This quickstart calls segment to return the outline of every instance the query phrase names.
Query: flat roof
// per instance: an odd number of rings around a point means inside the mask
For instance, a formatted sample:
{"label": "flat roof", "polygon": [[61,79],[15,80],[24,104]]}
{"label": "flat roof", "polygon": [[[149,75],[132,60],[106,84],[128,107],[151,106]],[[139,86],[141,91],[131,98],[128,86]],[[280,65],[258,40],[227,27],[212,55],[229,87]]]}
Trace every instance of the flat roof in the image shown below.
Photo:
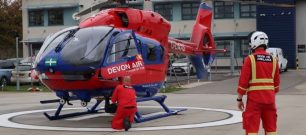
{"label": "flat roof", "polygon": [[45,39],[46,38],[29,38],[31,39],[26,39],[19,42],[26,43],[43,43]]}

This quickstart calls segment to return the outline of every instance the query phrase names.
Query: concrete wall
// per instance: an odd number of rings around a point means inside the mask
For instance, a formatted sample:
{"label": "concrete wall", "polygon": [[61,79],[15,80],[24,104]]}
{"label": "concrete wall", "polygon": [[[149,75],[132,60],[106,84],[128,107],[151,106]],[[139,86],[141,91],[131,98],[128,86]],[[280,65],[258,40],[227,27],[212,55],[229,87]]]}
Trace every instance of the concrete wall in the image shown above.
{"label": "concrete wall", "polygon": [[[306,43],[306,13],[306,1],[297,1],[296,12],[296,45],[303,44],[305,45]],[[306,53],[297,53],[297,56],[299,60],[299,68],[306,68]]]}
{"label": "concrete wall", "polygon": [[225,33],[242,32],[248,32],[255,31],[256,29],[256,19],[214,19],[212,25],[213,25],[212,27],[213,33]]}
{"label": "concrete wall", "polygon": [[306,1],[299,1],[296,8],[296,43],[299,44],[305,44],[306,42],[306,14],[305,15],[306,11]]}
{"label": "concrete wall", "polygon": [[[107,1],[108,0],[79,0],[79,4],[80,6],[79,10],[81,11],[89,8],[99,3]],[[81,17],[80,20],[81,21],[85,19],[94,14],[99,12],[98,10],[94,10],[93,12],[88,14]]]}

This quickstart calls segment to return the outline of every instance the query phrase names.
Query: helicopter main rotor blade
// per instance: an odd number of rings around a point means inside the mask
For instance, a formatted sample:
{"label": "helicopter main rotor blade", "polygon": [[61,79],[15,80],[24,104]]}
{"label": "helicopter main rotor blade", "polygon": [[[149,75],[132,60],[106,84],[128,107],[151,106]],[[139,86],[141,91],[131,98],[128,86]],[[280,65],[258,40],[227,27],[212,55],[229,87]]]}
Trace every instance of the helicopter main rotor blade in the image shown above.
{"label": "helicopter main rotor blade", "polygon": [[76,16],[80,16],[85,15],[92,12],[93,11],[98,10],[96,9],[100,9],[104,7],[108,7],[116,3],[112,1],[105,1],[107,2],[102,2],[92,6],[84,10],[83,10],[76,14]]}
{"label": "helicopter main rotor blade", "polygon": [[[270,6],[279,7],[290,8],[295,7],[295,5],[289,4],[272,3],[264,2],[248,1],[232,0],[205,0],[208,1],[217,1],[228,2],[232,2],[244,4],[250,4],[266,6]],[[85,15],[89,13],[98,9],[100,9],[104,7],[109,7],[114,4],[122,1],[112,0],[107,0],[109,1],[99,3],[99,4],[94,5],[76,14],[76,16],[80,16]]]}

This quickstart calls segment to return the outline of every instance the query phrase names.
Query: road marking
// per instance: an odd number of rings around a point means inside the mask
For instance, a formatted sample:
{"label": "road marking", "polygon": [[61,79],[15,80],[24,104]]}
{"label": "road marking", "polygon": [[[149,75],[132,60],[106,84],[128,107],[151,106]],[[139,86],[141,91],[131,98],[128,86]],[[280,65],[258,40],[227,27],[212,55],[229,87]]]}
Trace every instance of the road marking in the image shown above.
{"label": "road marking", "polygon": [[[180,108],[184,108],[192,110],[199,110],[212,111],[225,113],[230,115],[229,116],[228,118],[210,122],[206,122],[194,124],[186,124],[170,126],[148,127],[139,127],[130,129],[129,131],[148,131],[159,130],[180,129],[201,128],[206,127],[219,126],[233,124],[239,123],[242,121],[241,112],[239,111],[234,110],[216,109],[210,108],[190,107],[169,107],[175,109]],[[52,111],[56,111],[56,109],[46,109],[44,110],[37,110],[27,111],[17,112],[6,114],[4,114],[0,115],[0,126],[2,127],[15,128],[23,129],[42,130],[63,131],[69,131],[90,132],[105,132],[118,131],[111,128],[84,128],[62,127],[52,127],[48,126],[30,125],[18,123],[11,121],[13,117],[29,114],[35,113]],[[161,108],[158,106],[139,106],[139,108]],[[75,110],[84,109],[82,108],[66,108],[62,110]],[[183,115],[180,116],[183,117]]]}
{"label": "road marking", "polygon": [[196,83],[192,83],[180,86],[183,88],[193,88],[207,84],[214,83],[212,82],[194,82]]}

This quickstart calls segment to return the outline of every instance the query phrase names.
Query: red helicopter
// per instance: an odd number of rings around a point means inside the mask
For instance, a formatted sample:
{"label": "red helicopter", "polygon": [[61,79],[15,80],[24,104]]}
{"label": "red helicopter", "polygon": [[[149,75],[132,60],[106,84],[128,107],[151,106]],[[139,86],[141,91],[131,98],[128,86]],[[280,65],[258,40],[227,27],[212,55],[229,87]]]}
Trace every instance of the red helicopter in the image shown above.
{"label": "red helicopter", "polygon": [[[200,4],[198,13],[190,41],[184,41],[168,37],[171,27],[170,23],[159,14],[152,11],[147,11],[129,8],[125,4],[125,0],[117,1],[122,4],[120,7],[103,10],[95,15],[88,18],[83,21],[77,26],[64,29],[48,37],[44,43],[36,58],[34,66],[41,82],[51,90],[54,91],[59,99],[42,101],[43,104],[59,102],[59,106],[55,114],[51,116],[45,112],[45,116],[51,120],[55,120],[64,118],[93,113],[97,113],[100,109],[96,108],[105,99],[105,112],[109,112],[110,105],[109,101],[115,87],[119,84],[118,77],[126,76],[130,76],[132,85],[136,91],[137,95],[137,102],[151,101],[155,101],[159,103],[165,111],[165,113],[144,117],[137,111],[135,118],[135,122],[141,122],[169,116],[187,109],[178,109],[174,110],[167,107],[164,103],[166,96],[155,96],[159,91],[163,84],[168,70],[168,53],[172,53],[188,55],[196,70],[197,78],[204,78],[205,65],[211,64],[217,51],[211,32],[211,25],[212,9],[204,3]],[[65,104],[72,105],[69,101],[76,100],[80,100],[82,106],[86,106],[92,99],[96,99],[97,103],[85,112],[79,112],[61,115],[61,110]]]}

